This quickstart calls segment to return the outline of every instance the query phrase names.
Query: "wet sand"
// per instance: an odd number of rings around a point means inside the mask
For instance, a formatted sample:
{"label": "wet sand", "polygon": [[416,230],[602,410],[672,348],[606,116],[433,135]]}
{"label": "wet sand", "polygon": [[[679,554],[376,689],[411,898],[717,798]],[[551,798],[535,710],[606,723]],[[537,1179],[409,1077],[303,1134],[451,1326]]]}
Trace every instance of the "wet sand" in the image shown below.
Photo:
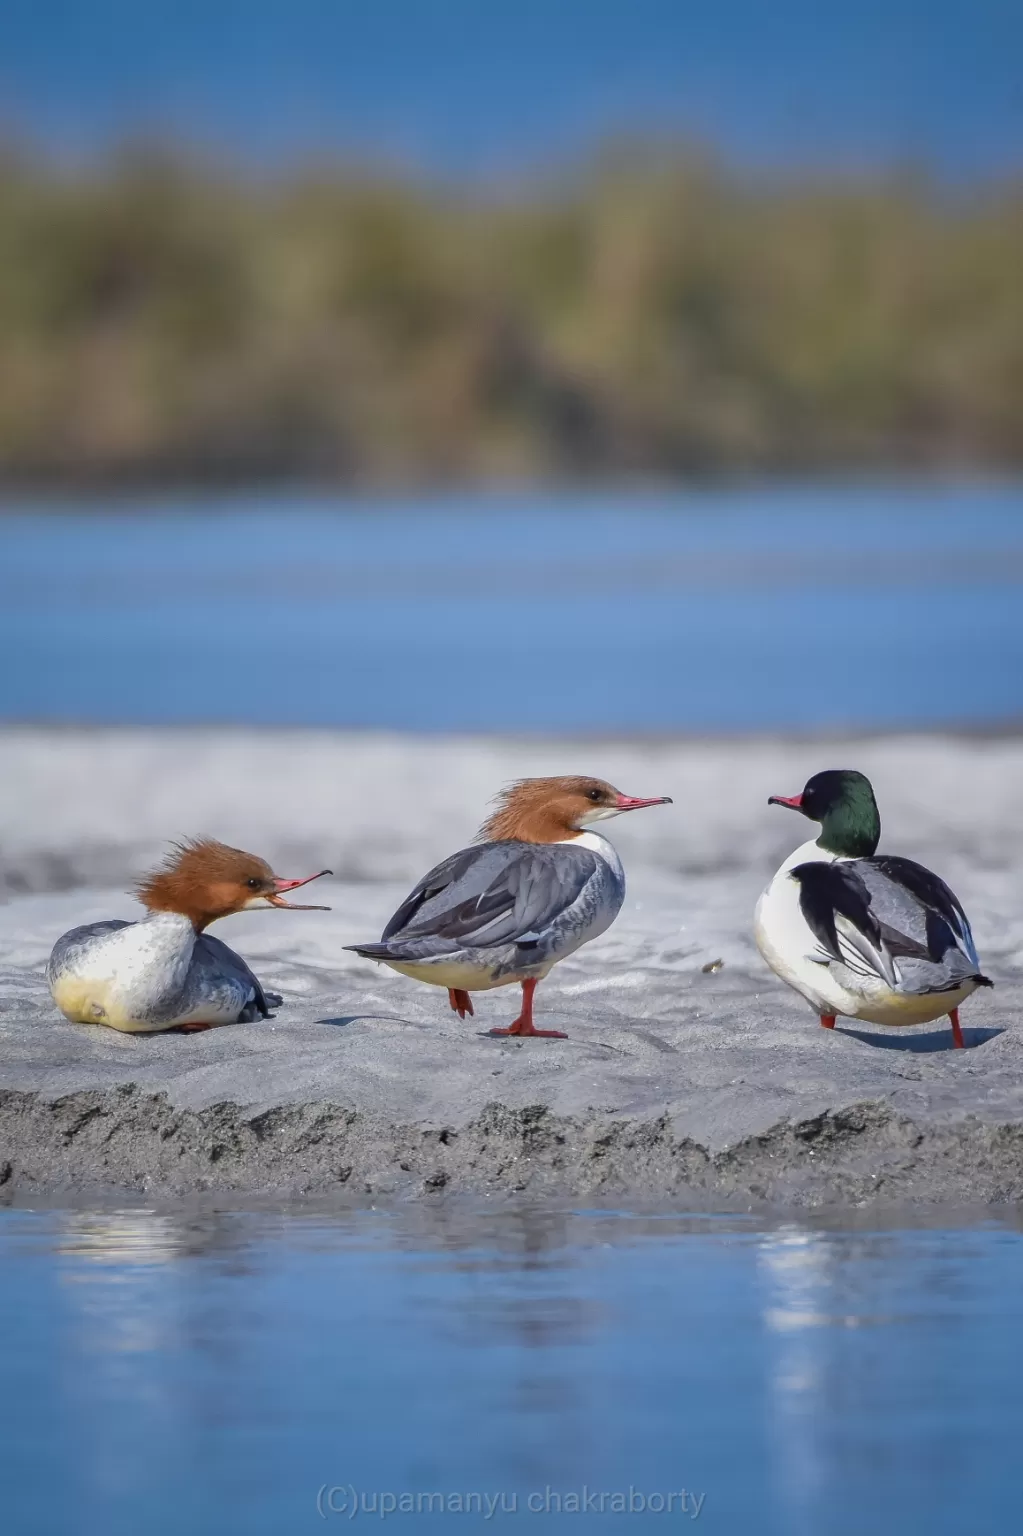
{"label": "wet sand", "polygon": [[[529,1194],[721,1207],[766,1202],[1009,1200],[1023,1198],[1023,741],[1013,738],[880,737],[855,741],[519,742],[293,733],[9,730],[0,735],[0,858],[8,899],[0,908],[0,1179],[5,1193],[112,1185],[148,1191],[341,1192],[348,1198]],[[537,994],[541,1023],[569,1031],[568,1041],[513,1042],[485,1033],[515,1016],[517,988],[477,996],[477,1018],[459,1022],[444,996],[343,951],[344,944],[373,935],[427,864],[472,837],[490,793],[510,777],[556,770],[603,773],[631,794],[673,794],[675,807],[627,816],[610,827],[630,876],[626,907],[611,932],[558,967]],[[765,803],[769,792],[794,793],[811,771],[855,765],[873,777],[886,827],[882,846],[924,860],[946,877],[965,902],[994,992],[980,992],[962,1010],[969,1050],[955,1053],[942,1023],[896,1033],[854,1025],[824,1033],[802,1001],[765,971],[749,931],[756,893],[808,824]],[[322,884],[331,913],[250,913],[217,929],[285,999],[271,1020],[192,1036],[131,1037],[66,1023],[53,1012],[42,972],[53,938],[72,924],[136,911],[124,888],[170,836],[204,831],[266,854],[289,876],[330,862],[339,878]]]}

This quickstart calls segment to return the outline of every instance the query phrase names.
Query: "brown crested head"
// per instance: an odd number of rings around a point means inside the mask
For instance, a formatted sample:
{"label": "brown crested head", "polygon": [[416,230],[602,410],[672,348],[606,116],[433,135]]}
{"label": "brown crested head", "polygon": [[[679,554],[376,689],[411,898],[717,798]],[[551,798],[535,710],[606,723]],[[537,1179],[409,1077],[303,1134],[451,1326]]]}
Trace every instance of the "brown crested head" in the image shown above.
{"label": "brown crested head", "polygon": [[479,837],[486,841],[513,840],[535,843],[555,843],[578,837],[588,825],[636,809],[671,802],[669,797],[637,798],[624,795],[604,780],[581,776],[557,776],[544,778],[520,780],[504,789],[496,798],[494,811],[480,830]]}
{"label": "brown crested head", "polygon": [[284,900],[282,892],[297,888],[331,871],[325,870],[304,879],[286,880],[276,877],[269,864],[262,858],[211,839],[199,838],[175,843],[160,867],[143,877],[136,889],[137,898],[151,911],[173,912],[189,918],[198,932],[215,920],[250,908],[281,907],[302,910],[330,910],[324,907],[302,907]]}

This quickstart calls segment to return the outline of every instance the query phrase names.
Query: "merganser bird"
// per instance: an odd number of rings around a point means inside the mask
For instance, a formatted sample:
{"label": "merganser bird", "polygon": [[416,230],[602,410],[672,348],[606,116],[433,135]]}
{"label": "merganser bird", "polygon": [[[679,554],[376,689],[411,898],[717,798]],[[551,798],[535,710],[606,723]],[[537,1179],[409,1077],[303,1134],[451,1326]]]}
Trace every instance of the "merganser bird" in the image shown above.
{"label": "merganser bird", "polygon": [[802,995],[819,1014],[822,1027],[834,1028],[837,1014],[892,1026],[925,1023],[948,1013],[955,1047],[963,1048],[958,1007],[977,987],[994,985],[982,972],[965,909],[947,885],[935,874],[909,858],[876,853],[882,827],[872,787],[865,775],[851,770],[828,770],[812,776],[799,796],[770,796],[768,803],[786,806],[821,824],[820,838],[804,843],[786,859],[757,903],[754,925],[757,947],[772,970]]}
{"label": "merganser bird", "polygon": [[521,983],[522,1012],[509,1028],[491,1030],[492,1035],[565,1038],[563,1031],[535,1029],[532,1016],[533,996],[538,982],[562,959],[609,928],[624,903],[625,871],[612,844],[585,826],[638,808],[671,803],[669,797],[641,799],[624,795],[603,780],[584,777],[553,777],[519,781],[504,790],[474,845],[453,854],[425,876],[389,920],[379,943],[347,946],[357,954],[382,962],[403,975],[448,988],[450,1007],[462,1018],[474,1013],[470,992]]}
{"label": "merganser bird", "polygon": [[252,908],[276,907],[297,910],[330,910],[322,907],[305,907],[286,901],[281,893],[299,888],[329,871],[298,880],[278,879],[264,859],[207,838],[176,843],[162,866],[142,879],[136,893],[148,912],[140,921],[110,920],[77,927],[58,939],[48,962],[47,977],[56,1007],[72,1022],[102,1024],[124,1032],[194,1031],[269,1016],[266,994],[247,964],[220,940],[204,932],[208,925],[221,917]]}

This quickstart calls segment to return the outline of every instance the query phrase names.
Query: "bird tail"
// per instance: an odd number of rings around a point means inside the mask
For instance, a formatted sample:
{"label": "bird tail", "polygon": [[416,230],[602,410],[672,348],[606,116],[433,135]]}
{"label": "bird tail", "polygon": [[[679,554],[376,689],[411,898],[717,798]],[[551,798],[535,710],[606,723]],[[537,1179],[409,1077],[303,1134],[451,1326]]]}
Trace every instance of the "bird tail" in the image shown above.
{"label": "bird tail", "polygon": [[989,987],[994,987],[995,983],[989,978],[981,974],[977,974],[973,979],[975,980],[978,986]]}
{"label": "bird tail", "polygon": [[348,951],[353,952],[363,957],[379,961],[398,960],[413,958],[407,950],[387,942],[376,942],[343,947]]}
{"label": "bird tail", "polygon": [[398,936],[376,942],[347,946],[348,950],[366,958],[387,963],[405,962],[420,963],[440,959],[459,952],[459,945],[454,941],[442,939],[434,935],[414,935],[410,936]]}

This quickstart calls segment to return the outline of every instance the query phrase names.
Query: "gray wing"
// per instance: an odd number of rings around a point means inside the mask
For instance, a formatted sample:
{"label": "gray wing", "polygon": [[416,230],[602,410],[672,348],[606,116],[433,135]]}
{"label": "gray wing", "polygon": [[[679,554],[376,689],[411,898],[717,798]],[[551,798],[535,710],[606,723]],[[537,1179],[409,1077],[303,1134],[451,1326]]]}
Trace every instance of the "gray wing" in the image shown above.
{"label": "gray wing", "polygon": [[55,943],[47,965],[47,980],[52,984],[77,958],[81,951],[96,939],[133,925],[129,920],[105,920],[72,929],[60,937]]}
{"label": "gray wing", "polygon": [[882,856],[824,864],[815,862],[799,866],[791,872],[800,884],[800,909],[817,941],[822,961],[837,960],[857,974],[878,976],[899,992],[918,995],[954,989],[972,977],[984,983],[965,912],[947,886],[929,871],[909,860]]}
{"label": "gray wing", "polygon": [[926,868],[909,859],[880,855],[858,861],[858,871],[870,898],[870,906],[878,922],[882,940],[898,966],[902,991],[917,993],[954,989],[969,978],[980,978],[980,965],[970,926],[961,904],[947,885]]}
{"label": "gray wing", "polygon": [[598,871],[598,857],[589,850],[563,845],[538,845],[505,840],[461,850],[431,871],[416,887],[386,925],[380,944],[351,946],[371,958],[400,958],[404,951],[419,958],[426,950],[438,954],[469,948],[490,948],[512,943],[535,944],[558,916],[574,904]]}
{"label": "gray wing", "polygon": [[249,990],[249,998],[238,1022],[247,1022],[257,1017],[269,1017],[268,999],[259,981],[244,960],[220,939],[204,931],[197,938],[193,955],[193,968],[207,969],[219,978],[227,976]]}
{"label": "gray wing", "polygon": [[[871,881],[881,877],[889,889],[902,892],[918,914],[922,912],[931,914],[933,931],[928,938],[926,919],[924,938],[932,949],[939,941],[947,945],[950,936],[957,948],[979,969],[979,961],[969,922],[961,903],[945,882],[925,867],[908,858],[888,855],[876,855],[862,861],[864,879],[870,888]],[[934,917],[940,918],[946,929],[935,929]]]}

